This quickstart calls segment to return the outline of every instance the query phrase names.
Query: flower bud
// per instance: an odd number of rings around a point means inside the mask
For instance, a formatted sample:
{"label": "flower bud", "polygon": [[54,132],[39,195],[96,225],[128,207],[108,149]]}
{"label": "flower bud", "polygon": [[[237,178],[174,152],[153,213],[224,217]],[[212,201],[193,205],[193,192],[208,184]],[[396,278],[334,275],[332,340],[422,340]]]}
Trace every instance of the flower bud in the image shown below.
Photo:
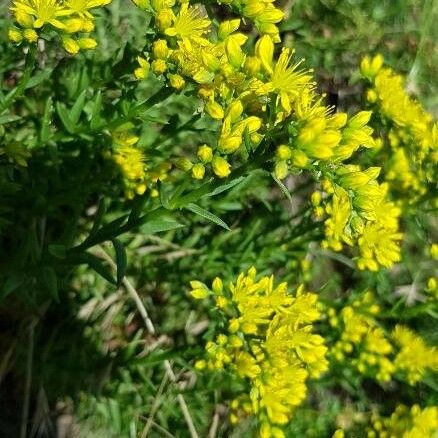
{"label": "flower bud", "polygon": [[23,35],[26,40],[32,43],[36,42],[38,38],[38,36],[35,30],[31,29],[26,29],[23,31]]}
{"label": "flower bud", "polygon": [[218,277],[216,277],[213,281],[212,285],[212,289],[214,293],[219,295],[222,294],[223,288],[223,284],[222,280]]}
{"label": "flower bud", "polygon": [[213,155],[213,151],[211,147],[205,144],[198,148],[197,155],[200,160],[204,163],[208,163],[212,161]]}
{"label": "flower bud", "polygon": [[232,123],[236,122],[240,117],[243,111],[243,106],[240,100],[235,100],[228,106],[227,111],[227,117],[229,117]]}
{"label": "flower bud", "polygon": [[169,74],[168,76],[171,86],[177,90],[181,90],[185,85],[185,81],[183,77],[177,74]]}
{"label": "flower bud", "polygon": [[280,22],[283,18],[284,17],[284,13],[280,9],[274,8],[265,8],[265,10],[260,14],[259,14],[257,18],[258,22],[265,23],[276,23]]}
{"label": "flower bud", "polygon": [[153,61],[152,60],[151,66],[152,70],[156,75],[160,75],[164,73],[167,69],[167,62],[161,59],[157,59]]}
{"label": "flower bud", "polygon": [[292,152],[291,148],[288,146],[283,144],[278,146],[276,152],[276,156],[281,160],[287,160],[291,158]]}
{"label": "flower bud", "polygon": [[254,18],[258,16],[263,12],[265,8],[265,4],[262,2],[258,0],[251,0],[247,2],[246,2],[244,7],[243,10],[243,15],[250,18]]}
{"label": "flower bud", "polygon": [[223,153],[228,154],[235,152],[242,144],[242,137],[238,135],[239,136],[233,136],[221,137],[218,142],[218,147],[219,151]]}
{"label": "flower bud", "polygon": [[214,173],[220,178],[224,178],[228,176],[231,172],[230,168],[230,164],[223,158],[219,156],[217,156],[213,158],[212,164]]}
{"label": "flower bud", "polygon": [[187,158],[179,158],[176,162],[175,164],[177,168],[184,171],[190,171],[193,165]]}
{"label": "flower bud", "polygon": [[206,111],[212,118],[216,120],[220,120],[224,118],[224,112],[222,107],[217,103],[213,101],[209,101],[205,106]]}
{"label": "flower bud", "polygon": [[167,58],[169,54],[169,49],[167,45],[167,41],[162,39],[158,39],[153,43],[152,50],[153,56],[157,59],[163,59],[163,60],[167,59]]}
{"label": "flower bud", "polygon": [[308,157],[303,151],[299,150],[293,150],[291,153],[291,158],[292,164],[296,167],[300,168],[304,168],[307,166],[309,159]]}
{"label": "flower bud", "polygon": [[171,9],[167,8],[163,8],[165,9],[160,9],[158,13],[155,18],[157,26],[161,31],[165,31],[167,29],[171,26],[173,17],[173,13]]}
{"label": "flower bud", "polygon": [[83,23],[81,19],[79,18],[72,18],[65,21],[66,28],[66,32],[72,34],[70,33],[74,33],[78,32],[82,29]]}
{"label": "flower bud", "polygon": [[200,288],[199,289],[195,289],[190,292],[191,296],[196,299],[205,299],[209,294],[209,293],[208,289]]}
{"label": "flower bud", "polygon": [[19,43],[22,41],[23,37],[21,33],[18,29],[10,28],[8,31],[8,39],[15,43]]}
{"label": "flower bud", "polygon": [[201,163],[197,163],[192,167],[191,172],[192,170],[192,177],[199,180],[203,179],[205,174],[205,168],[203,164]]}
{"label": "flower bud", "polygon": [[275,165],[275,167],[274,172],[276,177],[281,180],[282,179],[286,178],[289,172],[287,162],[285,161],[278,161]]}
{"label": "flower bud", "polygon": [[94,49],[97,45],[97,41],[92,38],[81,38],[78,40],[78,44],[81,49]]}
{"label": "flower bud", "polygon": [[68,53],[72,54],[76,54],[79,52],[80,48],[77,42],[71,38],[68,37],[63,39],[63,46]]}

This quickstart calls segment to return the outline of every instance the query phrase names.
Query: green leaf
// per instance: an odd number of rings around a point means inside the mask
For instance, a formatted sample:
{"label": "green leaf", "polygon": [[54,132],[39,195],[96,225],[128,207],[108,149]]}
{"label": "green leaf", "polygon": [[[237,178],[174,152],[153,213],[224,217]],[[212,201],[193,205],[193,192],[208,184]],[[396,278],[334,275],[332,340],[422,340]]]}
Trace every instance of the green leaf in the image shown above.
{"label": "green leaf", "polygon": [[42,286],[46,288],[49,293],[55,300],[59,302],[58,288],[57,277],[55,271],[52,267],[42,267],[39,274],[39,278]]}
{"label": "green leaf", "polygon": [[202,217],[216,224],[229,231],[231,231],[231,230],[225,222],[221,219],[212,213],[195,204],[191,203],[185,207],[185,208]]}
{"label": "green leaf", "polygon": [[225,184],[221,185],[216,188],[211,192],[204,196],[210,197],[214,196],[228,190],[241,183],[245,178],[245,176],[241,176]]}
{"label": "green leaf", "polygon": [[168,220],[164,219],[165,220],[155,220],[149,221],[142,225],[140,229],[142,233],[148,235],[180,228],[186,226],[175,221]]}
{"label": "green leaf", "polygon": [[85,263],[97,273],[110,283],[115,285],[117,284],[109,267],[103,263],[103,261],[98,257],[90,253],[84,253],[81,257]]}
{"label": "green leaf", "polygon": [[59,102],[55,102],[57,103],[55,104],[57,113],[62,123],[66,129],[72,135],[75,131],[75,127],[73,123],[70,118],[70,117],[69,113],[64,103]]}
{"label": "green leaf", "polygon": [[20,119],[21,117],[17,115],[10,114],[7,114],[0,116],[0,125],[15,121]]}
{"label": "green leaf", "polygon": [[99,204],[95,215],[93,224],[92,228],[89,235],[93,235],[99,228],[102,222],[102,221],[107,209],[105,201],[105,198],[102,197],[99,201]]}
{"label": "green leaf", "polygon": [[116,277],[117,285],[118,287],[121,284],[126,272],[127,262],[127,258],[126,251],[124,245],[117,239],[115,238],[111,240],[115,250],[117,271]]}
{"label": "green leaf", "polygon": [[105,240],[109,240],[112,236],[120,234],[120,229],[125,223],[128,218],[127,214],[115,219],[97,230],[93,231],[83,243],[89,243],[91,240],[97,243],[105,241]]}
{"label": "green leaf", "polygon": [[282,192],[291,203],[293,202],[291,195],[289,191],[285,185],[276,177],[274,173],[271,173],[271,175],[273,179],[277,184]]}
{"label": "green leaf", "polygon": [[25,89],[29,89],[34,87],[40,84],[48,79],[51,75],[53,71],[54,70],[48,69],[46,69],[38,73],[32,75],[32,76],[27,83]]}
{"label": "green leaf", "polygon": [[1,292],[1,297],[5,297],[14,291],[24,283],[24,278],[22,274],[11,274],[13,275],[9,276],[3,285]]}
{"label": "green leaf", "polygon": [[247,128],[245,128],[244,133],[244,143],[247,153],[250,154],[252,150],[252,144],[250,138],[249,129]]}
{"label": "green leaf", "polygon": [[78,97],[70,111],[69,118],[70,116],[70,121],[75,125],[78,123],[80,116],[85,104],[86,94],[86,90],[83,90]]}

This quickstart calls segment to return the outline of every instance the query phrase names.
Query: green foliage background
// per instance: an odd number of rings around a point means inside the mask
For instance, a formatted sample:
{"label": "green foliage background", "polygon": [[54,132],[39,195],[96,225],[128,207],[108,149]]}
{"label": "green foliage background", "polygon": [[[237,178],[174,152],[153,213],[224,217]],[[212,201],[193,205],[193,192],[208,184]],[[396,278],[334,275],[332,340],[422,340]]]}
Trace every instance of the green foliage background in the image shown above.
{"label": "green foliage background", "polygon": [[[309,242],[321,234],[300,202],[309,190],[303,179],[292,188],[292,204],[272,182],[270,175],[256,171],[234,188],[199,203],[232,227],[231,233],[187,210],[177,210],[159,219],[145,218],[135,232],[122,235],[105,249],[135,286],[156,325],[157,337],[149,336],[126,289],[108,283],[101,275],[116,281],[114,274],[94,252],[70,251],[90,236],[113,235],[124,226],[112,221],[129,213],[134,206],[150,208],[157,202],[146,198],[126,203],[118,200],[119,188],[108,183],[115,170],[98,157],[108,138],[97,133],[99,100],[113,100],[122,90],[129,94],[133,88],[127,77],[136,67],[129,61],[141,49],[147,26],[139,12],[127,1],[116,0],[99,15],[97,28],[98,50],[85,56],[52,62],[57,53],[47,53],[47,65],[27,84],[26,98],[18,101],[15,115],[0,115],[0,142],[13,126],[14,141],[8,150],[0,143],[0,234],[0,436],[18,436],[26,374],[31,372],[29,436],[53,436],[56,427],[69,431],[71,437],[139,437],[154,404],[159,403],[150,436],[189,436],[175,396],[181,389],[201,435],[206,436],[215,413],[220,417],[219,436],[250,436],[255,425],[245,422],[232,432],[225,421],[223,401],[235,383],[225,377],[193,375],[192,362],[202,353],[203,336],[207,327],[208,309],[188,298],[186,284],[195,277],[209,281],[219,274],[226,279],[255,264],[261,273],[276,272],[284,281],[299,282],[300,263]],[[408,75],[409,86],[433,114],[437,112],[437,33],[436,22],[438,5],[435,1],[395,0],[299,0],[283,3],[290,14],[280,28],[287,41],[315,72],[322,90],[343,109],[358,106],[363,91],[355,75],[362,54],[381,52],[389,65]],[[427,382],[415,389],[388,388],[386,394],[370,381],[361,382],[341,369],[337,378],[313,384],[312,396],[297,412],[289,436],[329,437],[342,421],[348,423],[356,411],[366,411],[374,401],[390,405],[391,400],[419,400],[436,404],[436,382]],[[313,286],[329,298],[342,291],[373,288],[390,308],[399,298],[392,293],[399,286],[423,281],[432,268],[424,262],[426,244],[437,240],[435,219],[420,215],[405,225],[413,237],[406,244],[406,265],[400,273],[355,274],[340,255],[325,254],[311,245]],[[197,103],[178,95],[141,113],[143,122],[140,144],[146,153],[165,154],[168,144],[195,144],[200,131],[209,128],[194,124],[183,114],[191,114]],[[16,81],[16,73],[22,69],[22,52],[10,50],[6,35],[7,4],[0,5],[0,81],[3,97]],[[432,319],[420,318],[402,303],[396,316],[413,324],[432,344],[437,341]],[[164,381],[163,360],[171,360],[178,375],[178,385]],[[150,79],[132,100],[149,100],[159,84]],[[115,107],[109,117],[117,121],[134,108]],[[27,168],[14,169],[13,163],[27,158],[30,150],[32,155]],[[103,95],[80,94],[87,89],[105,88]],[[33,128],[21,123],[21,117],[32,118]],[[102,224],[96,219],[104,207],[107,213]],[[48,120],[55,114],[56,132]],[[29,352],[32,345],[34,356],[29,369]],[[119,244],[126,248],[126,264]],[[73,107],[81,108],[71,120]],[[154,95],[158,104],[164,96]],[[95,127],[87,122],[92,117]]]}

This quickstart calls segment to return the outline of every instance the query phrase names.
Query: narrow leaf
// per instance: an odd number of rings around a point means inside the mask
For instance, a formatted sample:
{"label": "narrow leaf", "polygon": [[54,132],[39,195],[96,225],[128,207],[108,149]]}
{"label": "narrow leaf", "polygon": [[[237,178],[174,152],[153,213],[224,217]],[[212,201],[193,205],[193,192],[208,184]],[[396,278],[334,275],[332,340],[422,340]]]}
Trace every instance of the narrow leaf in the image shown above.
{"label": "narrow leaf", "polygon": [[93,225],[89,235],[93,235],[99,228],[102,222],[103,217],[106,212],[107,208],[106,207],[105,198],[102,197],[99,201],[98,207],[95,215]]}
{"label": "narrow leaf", "polygon": [[276,177],[274,173],[271,174],[271,175],[273,179],[277,184],[282,192],[291,203],[293,202],[291,195],[289,191],[285,185]]}
{"label": "narrow leaf", "polygon": [[46,69],[38,73],[33,74],[32,76],[27,83],[25,87],[25,89],[29,89],[34,87],[40,84],[48,79],[51,75],[53,71],[52,69]]}
{"label": "narrow leaf", "polygon": [[11,276],[7,278],[7,279],[3,285],[1,293],[1,297],[5,297],[14,291],[24,283],[24,277],[21,275],[16,274],[12,274]]}
{"label": "narrow leaf", "polygon": [[184,225],[175,221],[165,220],[153,220],[147,222],[140,227],[141,232],[147,235],[168,231],[184,227]]}
{"label": "narrow leaf", "polygon": [[75,125],[78,123],[80,116],[85,104],[86,94],[86,90],[83,90],[78,97],[70,111],[70,114],[69,114],[71,122]]}
{"label": "narrow leaf", "polygon": [[0,116],[0,125],[15,121],[20,119],[21,117],[17,115],[10,114],[7,114]]}
{"label": "narrow leaf", "polygon": [[75,127],[70,118],[69,113],[66,107],[63,103],[59,102],[56,102],[56,109],[57,113],[60,118],[62,123],[66,129],[72,135],[75,131]]}
{"label": "narrow leaf", "polygon": [[94,255],[86,252],[83,256],[85,263],[97,273],[110,283],[112,284],[116,284],[116,282],[109,267],[103,263],[101,259]]}
{"label": "narrow leaf", "polygon": [[225,222],[217,216],[210,212],[195,204],[191,203],[185,207],[185,208],[202,217],[216,224],[229,231],[231,231],[231,230]]}
{"label": "narrow leaf", "polygon": [[127,262],[127,258],[126,251],[124,245],[117,239],[115,238],[111,240],[115,250],[116,260],[115,260],[117,268],[117,287],[121,284],[126,272]]}
{"label": "narrow leaf", "polygon": [[210,197],[214,196],[230,189],[242,182],[245,178],[244,176],[241,176],[225,184],[219,186],[211,192],[204,196]]}

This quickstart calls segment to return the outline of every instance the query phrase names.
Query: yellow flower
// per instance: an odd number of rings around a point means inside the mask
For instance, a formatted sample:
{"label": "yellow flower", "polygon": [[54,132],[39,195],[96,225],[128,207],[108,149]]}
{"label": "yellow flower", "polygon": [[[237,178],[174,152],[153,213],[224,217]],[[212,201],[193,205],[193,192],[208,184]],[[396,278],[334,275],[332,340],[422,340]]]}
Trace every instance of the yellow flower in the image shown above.
{"label": "yellow flower", "polygon": [[[227,299],[227,306],[220,306],[216,300],[217,309],[228,319],[229,335],[219,334],[214,342],[210,341],[206,344],[207,359],[204,368],[215,369],[227,369],[238,375],[248,386],[248,392],[232,402],[233,419],[236,423],[243,414],[255,414],[260,420],[260,436],[275,437],[284,436],[281,426],[289,422],[295,409],[304,399],[307,393],[307,381],[309,377],[319,377],[328,367],[328,362],[325,357],[327,350],[322,337],[313,333],[311,324],[320,317],[316,294],[305,292],[301,285],[294,294],[288,293],[286,283],[275,285],[273,276],[257,278],[255,267],[250,269],[245,273],[241,273],[235,282],[230,284],[227,291],[218,277],[212,283],[213,294]],[[202,295],[206,295],[203,283],[193,281],[191,286]]]}
{"label": "yellow flower", "polygon": [[410,409],[403,405],[398,405],[390,417],[382,418],[378,416],[373,419],[372,428],[368,428],[368,436],[411,438],[434,438],[438,429],[438,407],[434,406],[427,407],[423,409],[418,405],[413,405]]}
{"label": "yellow flower", "polygon": [[370,292],[366,292],[344,308],[337,314],[334,308],[329,309],[328,313],[330,317],[330,324],[339,331],[340,337],[331,349],[331,353],[336,360],[341,362],[348,363],[355,367],[362,374],[366,374],[375,377],[378,381],[385,382],[390,380],[395,371],[395,366],[393,363],[391,355],[394,350],[390,340],[379,326],[374,316],[379,313],[379,308],[375,303],[375,296]]}
{"label": "yellow flower", "polygon": [[17,15],[21,14],[33,17],[33,27],[38,29],[46,24],[50,24],[56,28],[60,29],[64,29],[65,25],[58,19],[69,15],[73,12],[64,5],[64,4],[57,0],[13,0],[11,9],[17,19]]}
{"label": "yellow flower", "polygon": [[312,118],[304,124],[300,130],[297,139],[297,146],[307,154],[311,158],[327,160],[333,156],[335,148],[341,141],[341,134],[338,130],[334,129],[327,125],[327,121],[324,117]]}
{"label": "yellow flower", "polygon": [[346,231],[346,227],[352,211],[351,202],[347,192],[342,188],[337,185],[330,204],[327,208],[329,217],[325,222],[325,238],[324,245],[337,251],[343,248],[342,247],[343,242],[350,244],[352,244],[351,236]]}
{"label": "yellow flower", "polygon": [[202,38],[207,31],[211,23],[209,19],[204,17],[199,8],[195,6],[191,7],[188,3],[182,3],[181,7],[178,14],[173,21],[173,25],[165,30],[165,34],[169,36],[174,36],[180,39],[194,39],[194,40]]}
{"label": "yellow flower", "polygon": [[88,11],[91,9],[104,6],[109,4],[112,0],[64,0],[65,6],[72,11],[78,15],[78,16],[83,17],[93,18],[93,15]]}
{"label": "yellow flower", "polygon": [[357,261],[358,269],[368,269],[374,271],[378,270],[379,265],[387,268],[391,267],[394,263],[399,262],[401,259],[399,242],[403,237],[402,233],[397,232],[386,229],[380,225],[375,223],[369,223],[364,228],[362,236],[358,240],[360,256]]}
{"label": "yellow flower", "polygon": [[409,328],[398,324],[393,331],[392,336],[395,342],[400,348],[394,362],[395,367],[406,375],[409,383],[414,384],[422,379],[427,370],[438,371],[438,350],[434,347],[427,345],[423,339]]}

